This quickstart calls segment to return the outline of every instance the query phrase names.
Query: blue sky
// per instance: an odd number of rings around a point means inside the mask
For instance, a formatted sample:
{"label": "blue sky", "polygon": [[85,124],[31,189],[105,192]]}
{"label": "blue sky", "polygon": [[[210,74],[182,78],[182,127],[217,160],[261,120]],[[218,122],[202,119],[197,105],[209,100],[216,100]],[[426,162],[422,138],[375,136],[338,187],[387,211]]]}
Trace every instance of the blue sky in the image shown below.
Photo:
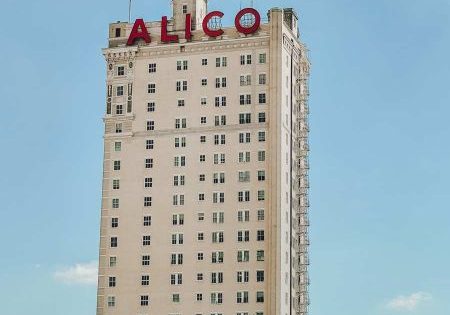
{"label": "blue sky", "polygon": [[[264,11],[273,6],[295,7],[300,14],[302,37],[311,50],[311,222],[311,315],[390,315],[403,314],[426,315],[446,315],[450,313],[450,87],[450,2],[446,0],[388,0],[368,1],[294,0],[255,1],[257,9]],[[3,168],[0,180],[2,226],[0,230],[0,289],[1,315],[95,315],[95,292],[91,279],[97,255],[102,166],[102,118],[104,107],[104,62],[100,49],[106,45],[108,22],[127,19],[127,0],[31,1],[2,0],[0,38],[2,48],[0,86],[2,113],[0,121],[2,127],[0,161]],[[168,0],[135,1],[133,18],[158,19],[169,12]],[[224,10],[228,25],[239,8],[239,1],[211,0],[211,7]]]}

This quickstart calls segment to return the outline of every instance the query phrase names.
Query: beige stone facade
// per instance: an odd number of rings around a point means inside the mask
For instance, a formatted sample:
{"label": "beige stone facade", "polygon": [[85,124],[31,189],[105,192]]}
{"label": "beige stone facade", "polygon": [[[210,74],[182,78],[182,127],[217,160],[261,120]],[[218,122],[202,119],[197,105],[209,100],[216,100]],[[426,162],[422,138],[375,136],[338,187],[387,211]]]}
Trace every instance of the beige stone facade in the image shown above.
{"label": "beige stone facade", "polygon": [[105,122],[104,163],[97,315],[214,315],[303,315],[308,313],[308,152],[308,87],[309,64],[306,47],[299,41],[297,17],[291,9],[271,9],[268,23],[263,23],[255,34],[242,35],[233,27],[224,28],[225,34],[215,39],[206,37],[199,25],[207,12],[205,0],[173,1],[173,17],[169,22],[169,31],[184,38],[184,10],[193,15],[193,40],[167,44],[160,43],[160,22],[146,23],[153,40],[148,44],[140,42],[132,46],[125,45],[133,25],[126,23],[110,24],[109,48],[103,49],[107,64],[107,94]]}

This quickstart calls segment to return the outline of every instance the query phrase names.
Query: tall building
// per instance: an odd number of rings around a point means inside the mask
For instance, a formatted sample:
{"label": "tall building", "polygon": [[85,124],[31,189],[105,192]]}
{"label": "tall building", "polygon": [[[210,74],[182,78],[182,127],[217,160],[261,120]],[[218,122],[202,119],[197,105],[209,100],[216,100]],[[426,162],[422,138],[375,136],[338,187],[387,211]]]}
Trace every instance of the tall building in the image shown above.
{"label": "tall building", "polygon": [[298,17],[292,9],[272,8],[265,18],[252,8],[236,12],[235,26],[221,27],[222,13],[216,11],[208,13],[206,0],[172,0],[172,18],[164,17],[158,22],[113,23],[109,27],[109,46],[103,51],[107,64],[107,91],[104,144],[104,162],[97,315],[151,315],[304,315],[308,313],[308,87],[309,65],[306,48],[299,38]]}

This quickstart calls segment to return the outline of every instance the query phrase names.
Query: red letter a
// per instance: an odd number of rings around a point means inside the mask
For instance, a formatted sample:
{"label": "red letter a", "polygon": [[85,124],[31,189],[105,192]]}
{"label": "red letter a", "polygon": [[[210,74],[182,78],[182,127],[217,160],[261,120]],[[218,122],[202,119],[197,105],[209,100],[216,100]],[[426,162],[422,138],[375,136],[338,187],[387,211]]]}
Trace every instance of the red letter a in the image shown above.
{"label": "red letter a", "polygon": [[127,44],[129,46],[134,44],[135,40],[140,39],[144,39],[145,43],[150,43],[151,41],[150,35],[148,32],[144,22],[143,19],[136,19],[130,35],[128,39]]}

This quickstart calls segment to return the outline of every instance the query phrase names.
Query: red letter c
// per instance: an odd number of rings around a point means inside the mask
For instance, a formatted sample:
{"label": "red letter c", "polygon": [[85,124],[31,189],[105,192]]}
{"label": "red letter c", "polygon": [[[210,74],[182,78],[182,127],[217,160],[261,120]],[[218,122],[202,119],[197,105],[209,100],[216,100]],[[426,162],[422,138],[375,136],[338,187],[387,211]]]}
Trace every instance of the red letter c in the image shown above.
{"label": "red letter c", "polygon": [[208,24],[213,17],[217,17],[222,18],[224,15],[225,14],[219,11],[213,11],[206,15],[203,21],[203,29],[204,33],[210,37],[216,37],[221,36],[224,32],[222,29],[214,30],[209,29]]}

